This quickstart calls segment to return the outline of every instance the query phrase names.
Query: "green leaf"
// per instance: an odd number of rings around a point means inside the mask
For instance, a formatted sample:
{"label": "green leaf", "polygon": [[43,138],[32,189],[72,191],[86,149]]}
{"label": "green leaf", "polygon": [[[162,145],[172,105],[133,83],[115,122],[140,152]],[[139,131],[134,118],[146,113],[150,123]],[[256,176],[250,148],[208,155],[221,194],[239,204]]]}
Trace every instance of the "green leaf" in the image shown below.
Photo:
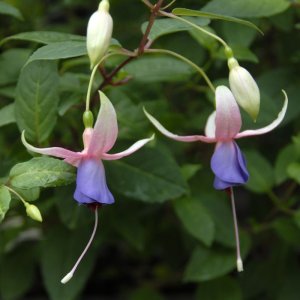
{"label": "green leaf", "polygon": [[300,183],[300,163],[298,163],[294,162],[296,163],[292,163],[288,166],[287,170],[287,174],[288,174],[290,178],[294,179],[299,185]]}
{"label": "green leaf", "polygon": [[[151,29],[149,36],[150,40],[154,41],[156,39],[164,35],[165,35],[181,31],[185,31],[193,29],[191,27],[191,26],[185,23],[175,19],[166,18],[164,19],[159,19],[155,21],[153,26]],[[188,20],[199,26],[205,26],[209,24],[209,19],[203,18],[187,18],[187,20]],[[146,22],[142,24],[142,31],[144,34],[147,27],[148,23],[148,22]]]}
{"label": "green leaf", "polygon": [[1,300],[6,300],[25,299],[24,294],[29,291],[35,282],[35,277],[36,259],[37,255],[35,250],[34,252],[33,244],[31,242],[29,247],[24,247],[24,244],[20,246],[20,245],[12,252],[6,253],[6,255],[0,258],[0,266],[1,264],[0,273],[0,296]]}
{"label": "green leaf", "polygon": [[277,218],[272,224],[272,226],[275,230],[279,237],[285,242],[293,246],[299,247],[300,245],[300,228],[299,228],[294,220],[290,218],[284,217],[280,217],[282,218]]}
{"label": "green leaf", "polygon": [[65,42],[58,42],[49,44],[42,47],[35,51],[30,57],[27,62],[27,64],[37,60],[53,60],[71,58],[85,55],[87,54],[86,45],[85,41],[67,41]]}
{"label": "green leaf", "polygon": [[276,183],[279,184],[285,181],[289,176],[287,170],[289,165],[297,160],[298,156],[294,145],[290,144],[285,147],[280,151],[275,164],[275,171]]}
{"label": "green leaf", "polygon": [[147,202],[153,203],[158,202],[160,203],[170,199],[179,197],[187,192],[187,186],[181,174],[180,169],[169,153],[165,153],[156,149],[144,148],[135,153],[131,156],[118,161],[110,162],[106,164],[108,182],[114,190],[123,195]]}
{"label": "green leaf", "polygon": [[48,44],[60,42],[74,41],[85,42],[86,38],[83,36],[65,33],[48,31],[33,31],[31,32],[24,32],[20,33],[7,37],[2,40],[1,39],[0,45],[1,45],[9,41],[16,40],[24,41],[35,42],[43,44]]}
{"label": "green leaf", "polygon": [[8,15],[16,18],[20,20],[23,20],[23,17],[19,10],[13,6],[5,2],[1,1],[0,2],[0,14]]}
{"label": "green leaf", "polygon": [[197,290],[196,296],[195,300],[241,300],[243,299],[241,290],[237,281],[228,276],[226,276],[218,279],[206,282],[201,283],[201,284]]}
{"label": "green leaf", "polygon": [[207,12],[238,17],[247,18],[255,18],[266,17],[274,15],[284,11],[291,5],[287,0],[249,0],[245,1],[241,0],[226,0],[226,5],[224,5],[224,0],[212,0],[206,5],[201,9]]}
{"label": "green leaf", "polygon": [[55,300],[59,299],[70,300],[76,299],[84,287],[95,264],[96,256],[96,248],[94,243],[87,254],[82,261],[71,281],[64,285],[60,281],[70,270],[82,251],[84,244],[88,239],[90,232],[90,228],[85,228],[74,231],[65,230],[61,225],[55,227],[53,226],[42,241],[41,250],[41,263],[43,279],[50,299]]}
{"label": "green leaf", "polygon": [[196,173],[201,169],[202,169],[202,165],[198,164],[186,164],[182,166],[181,169],[182,174],[185,180],[188,180],[195,176]]}
{"label": "green leaf", "polygon": [[209,212],[212,217],[214,221],[215,227],[215,240],[226,247],[235,248],[236,244],[235,243],[233,220],[231,208],[229,202],[228,196],[224,193],[216,192],[211,193],[213,194],[204,194],[202,193],[198,196],[201,202]]}
{"label": "green leaf", "polygon": [[47,139],[56,123],[57,115],[57,110],[59,99],[58,93],[59,81],[59,77],[57,73],[57,67],[55,62],[39,61],[27,65],[22,71],[18,82],[16,91],[15,114],[17,123],[20,130],[25,130],[27,138],[39,144]]}
{"label": "green leaf", "polygon": [[115,229],[129,244],[133,246],[136,250],[141,251],[144,249],[145,241],[146,234],[145,229],[139,220],[131,213],[125,215],[123,209],[120,213],[119,210],[114,216],[116,217],[113,223],[113,225]]}
{"label": "green leaf", "polygon": [[31,50],[27,49],[20,49],[14,48],[16,49],[10,49],[2,53],[0,57],[0,85],[5,86],[16,83],[19,77],[21,69],[24,65],[28,59],[29,55],[30,57]]}
{"label": "green leaf", "polygon": [[137,80],[143,82],[149,82],[172,81],[184,81],[195,72],[190,66],[183,62],[175,58],[163,55],[152,55],[150,56],[145,56],[138,59],[132,62],[125,67],[126,71],[130,74]]}
{"label": "green leaf", "polygon": [[[230,14],[221,12],[220,13],[216,12],[210,12],[194,10],[183,8],[176,8],[174,9],[173,9],[172,13],[176,15],[187,16],[201,17],[206,18],[220,20],[232,22],[244,25],[252,28],[256,30],[261,33],[263,32],[254,24],[248,21],[240,19],[233,17],[230,16]],[[223,2],[222,7],[227,7],[227,2],[225,6]]]}
{"label": "green leaf", "polygon": [[247,163],[247,167],[250,175],[248,183],[246,185],[247,188],[252,191],[258,193],[264,193],[269,191],[274,186],[275,182],[275,178],[273,169],[270,163],[258,152],[251,151],[247,151],[245,154]]}
{"label": "green leaf", "polygon": [[231,251],[223,249],[219,249],[215,250],[206,248],[199,245],[194,251],[185,271],[184,278],[185,281],[189,281],[198,282],[211,280],[224,275],[228,273],[236,268],[236,259],[234,251]]}
{"label": "green leaf", "polygon": [[175,211],[177,215],[183,224],[186,230],[193,236],[203,242],[206,246],[210,246],[213,242],[215,230],[214,222],[212,218],[206,208],[200,202],[195,199],[191,198],[183,198],[175,201],[174,204]]}
{"label": "green leaf", "polygon": [[0,111],[0,127],[11,123],[15,123],[16,122],[15,118],[14,109],[14,105],[13,103],[3,107]]}
{"label": "green leaf", "polygon": [[11,169],[10,174],[10,181],[13,186],[23,189],[28,189],[38,187],[54,187],[64,185],[71,183],[75,180],[75,168],[68,164],[60,160],[52,158],[44,157],[37,157],[39,158],[34,158],[26,162],[17,164]]}
{"label": "green leaf", "polygon": [[0,223],[2,222],[9,208],[10,203],[11,199],[11,196],[9,190],[4,186],[0,186]]}

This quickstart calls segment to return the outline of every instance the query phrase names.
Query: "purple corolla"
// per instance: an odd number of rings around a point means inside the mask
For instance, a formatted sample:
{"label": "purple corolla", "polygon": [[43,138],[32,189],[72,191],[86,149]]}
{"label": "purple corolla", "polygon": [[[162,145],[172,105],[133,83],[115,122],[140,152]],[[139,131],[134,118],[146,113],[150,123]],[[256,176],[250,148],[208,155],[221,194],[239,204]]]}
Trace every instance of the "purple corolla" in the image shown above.
{"label": "purple corolla", "polygon": [[139,140],[126,150],[119,153],[113,154],[106,153],[115,145],[118,133],[118,129],[116,113],[112,104],[105,94],[100,91],[101,106],[94,128],[85,128],[83,135],[84,150],[80,152],[74,152],[60,147],[44,148],[37,148],[29,144],[25,139],[25,132],[22,133],[22,142],[28,150],[42,154],[63,158],[68,163],[77,167],[76,189],[74,195],[75,200],[81,204],[90,204],[94,203],[105,204],[110,204],[114,203],[114,198],[109,190],[107,186],[104,167],[101,160],[116,160],[131,154],[139,149],[155,137]]}
{"label": "purple corolla", "polygon": [[194,142],[199,141],[209,143],[216,143],[215,150],[211,159],[211,169],[215,175],[214,186],[216,189],[220,190],[243,184],[247,182],[249,176],[246,165],[245,159],[235,140],[240,138],[264,134],[272,130],[280,124],[284,117],[287,109],[288,101],[287,94],[283,91],[285,98],[284,105],[277,118],[269,125],[260,129],[252,130],[240,131],[242,124],[241,117],[238,105],[230,89],[224,86],[219,86],[216,90],[216,109],[208,118],[205,130],[205,135],[181,136],[171,133],[166,129],[152,116],[145,110],[145,114],[152,123],[161,133],[170,138],[178,141],[187,142]]}

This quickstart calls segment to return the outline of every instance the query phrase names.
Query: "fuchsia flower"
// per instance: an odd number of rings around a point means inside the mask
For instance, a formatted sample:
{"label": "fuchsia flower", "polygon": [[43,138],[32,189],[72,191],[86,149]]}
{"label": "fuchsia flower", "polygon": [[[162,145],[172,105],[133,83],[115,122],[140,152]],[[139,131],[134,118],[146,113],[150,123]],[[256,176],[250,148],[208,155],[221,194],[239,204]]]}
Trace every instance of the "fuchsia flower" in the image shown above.
{"label": "fuchsia flower", "polygon": [[170,138],[178,141],[187,142],[192,142],[199,141],[209,143],[216,143],[216,147],[213,155],[211,159],[211,167],[214,174],[215,174],[214,187],[219,190],[246,183],[249,176],[244,157],[235,140],[240,138],[264,134],[271,131],[279,125],[283,119],[287,110],[288,100],[286,93],[283,91],[285,98],[284,105],[277,118],[269,125],[260,129],[254,130],[248,130],[240,132],[242,124],[241,117],[238,105],[230,89],[224,86],[219,86],[216,90],[216,109],[208,118],[205,130],[205,135],[181,136],[171,133],[166,129],[152,116],[145,110],[145,114],[152,123],[161,133]]}
{"label": "fuchsia flower", "polygon": [[102,160],[116,160],[131,154],[139,149],[154,138],[154,135],[147,139],[143,139],[135,143],[126,150],[119,153],[113,154],[106,153],[112,148],[116,141],[118,133],[118,129],[116,113],[112,104],[105,94],[100,91],[101,106],[94,128],[85,128],[83,135],[84,150],[80,152],[74,152],[60,147],[44,148],[36,148],[29,144],[25,139],[25,132],[22,133],[22,142],[28,150],[41,154],[64,158],[64,161],[77,167],[76,189],[74,195],[75,200],[81,204],[89,204],[93,203],[108,204],[114,203],[114,199],[106,184],[105,172]]}

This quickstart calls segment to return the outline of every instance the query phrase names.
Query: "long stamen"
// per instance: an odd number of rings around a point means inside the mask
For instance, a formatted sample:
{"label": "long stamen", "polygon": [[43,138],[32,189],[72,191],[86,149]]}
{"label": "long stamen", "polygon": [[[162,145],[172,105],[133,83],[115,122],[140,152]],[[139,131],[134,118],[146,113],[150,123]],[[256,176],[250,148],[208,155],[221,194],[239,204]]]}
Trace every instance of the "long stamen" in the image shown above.
{"label": "long stamen", "polygon": [[61,283],[64,284],[68,282],[73,276],[79,264],[84,256],[88,250],[95,236],[98,225],[98,211],[96,206],[95,208],[95,221],[93,230],[90,238],[85,248],[78,259],[71,271],[66,275],[62,278]]}
{"label": "long stamen", "polygon": [[234,195],[232,186],[229,190],[230,194],[231,202],[233,217],[234,225],[235,237],[236,243],[237,261],[236,261],[238,273],[243,271],[243,262],[241,257],[240,246],[239,234],[237,217],[236,212]]}

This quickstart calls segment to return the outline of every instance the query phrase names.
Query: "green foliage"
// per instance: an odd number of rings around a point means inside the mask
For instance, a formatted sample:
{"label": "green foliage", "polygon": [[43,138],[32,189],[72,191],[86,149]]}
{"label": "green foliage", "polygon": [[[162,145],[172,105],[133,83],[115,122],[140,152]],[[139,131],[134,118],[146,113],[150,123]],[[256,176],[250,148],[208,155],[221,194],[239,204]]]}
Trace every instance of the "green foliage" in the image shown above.
{"label": "green foliage", "polygon": [[108,163],[106,164],[109,181],[115,191],[125,196],[151,203],[160,203],[180,196],[187,193],[187,185],[181,174],[180,170],[176,163],[168,153],[155,149],[143,149],[129,157],[118,161]]}
{"label": "green foliage", "polygon": [[237,281],[229,277],[223,277],[218,279],[207,282],[201,283],[197,291],[196,299],[203,300],[208,300],[212,299],[217,300],[241,300],[243,299],[241,290],[239,286]]}
{"label": "green foliage", "polygon": [[[0,298],[4,300],[25,299],[92,299],[161,300],[165,299],[224,300],[295,300],[299,298],[300,267],[299,262],[300,232],[299,186],[300,182],[299,87],[299,1],[277,0],[224,0],[176,1],[179,8],[169,7],[164,10],[179,16],[220,37],[230,46],[240,65],[248,70],[257,82],[261,93],[260,113],[256,123],[242,113],[242,130],[261,128],[271,123],[277,116],[283,104],[282,88],[287,92],[289,100],[288,111],[280,126],[266,135],[236,140],[245,155],[250,176],[247,185],[234,188],[244,267],[244,273],[236,273],[236,246],[230,198],[226,192],[214,190],[210,160],[215,146],[200,142],[182,143],[167,139],[154,129],[143,113],[143,106],[167,128],[181,135],[203,134],[207,118],[215,108],[214,95],[201,74],[183,59],[188,59],[205,71],[215,87],[221,84],[228,85],[228,66],[224,48],[219,41],[178,19],[168,18],[159,12],[145,42],[147,48],[141,49],[142,36],[145,32],[151,12],[140,0],[130,6],[126,1],[110,1],[114,29],[109,51],[117,54],[104,61],[91,86],[91,110],[96,120],[99,108],[98,89],[102,89],[111,101],[117,113],[119,131],[116,145],[108,153],[120,152],[139,139],[150,137],[155,131],[156,139],[132,155],[115,161],[104,161],[107,184],[116,201],[114,205],[99,206],[99,227],[94,242],[71,281],[64,286],[59,282],[72,267],[87,242],[92,229],[93,211],[85,205],[78,205],[73,199],[75,187],[76,168],[59,159],[48,157],[29,158],[27,150],[21,143],[20,132],[25,130],[26,139],[36,147],[62,146],[73,151],[82,151],[82,118],[90,75],[85,36],[88,19],[98,6],[92,1],[73,1],[9,0],[0,2],[0,144]],[[42,225],[28,218],[24,206],[17,194],[40,209],[43,219]],[[147,52],[148,48],[174,51],[178,58],[167,54]]]}
{"label": "green foliage", "polygon": [[13,186],[18,188],[25,189],[29,189],[39,187],[54,187],[69,184],[75,180],[75,171],[73,167],[67,164],[62,161],[56,159],[45,157],[41,157],[39,158],[34,158],[27,162],[17,164],[11,169],[10,174],[10,181]]}
{"label": "green foliage", "polygon": [[215,226],[211,216],[205,207],[201,203],[201,202],[194,199],[187,198],[183,198],[175,201],[175,209],[176,213],[181,221],[188,232],[196,238],[203,242],[206,246],[210,246],[213,242],[215,230]]}
{"label": "green foliage", "polygon": [[288,0],[263,0],[259,1],[253,0],[249,0],[246,2],[235,0],[230,0],[226,1],[226,6],[222,0],[211,0],[207,5],[202,8],[204,11],[221,14],[237,17],[246,18],[255,18],[271,16],[282,12],[288,8],[290,4]]}
{"label": "green foliage", "polygon": [[[251,27],[261,32],[261,30],[254,24],[248,21],[247,21],[233,17],[230,16],[234,14],[220,12],[219,14],[214,12],[215,11],[210,12],[202,11],[198,11],[189,9],[181,8],[175,8],[172,12],[176,15],[191,16],[195,16],[205,18],[221,20],[237,23],[247,26]],[[219,6],[224,7],[224,3]]]}
{"label": "green foliage", "polygon": [[4,186],[0,186],[0,222],[2,222],[4,218],[6,213],[8,210],[10,205],[11,197],[9,190]]}
{"label": "green foliage", "polygon": [[23,18],[21,13],[18,9],[11,5],[3,1],[0,1],[0,14],[2,14],[14,17],[20,20],[24,19]]}
{"label": "green foliage", "polygon": [[[47,290],[51,299],[63,299],[70,300],[75,298],[82,290],[89,276],[96,258],[96,248],[92,249],[81,265],[73,279],[67,285],[62,285],[60,281],[66,273],[68,273],[82,250],[82,244],[77,242],[87,238],[88,230],[85,228],[78,230],[76,234],[70,234],[70,232],[60,227],[53,227],[48,234],[48,238],[41,243],[41,263],[42,273]],[[59,230],[59,234],[57,234],[57,230]],[[60,244],[60,248],[56,246]]]}
{"label": "green foliage", "polygon": [[29,140],[34,141],[39,144],[47,139],[55,125],[57,117],[57,110],[59,98],[58,93],[59,78],[57,72],[57,66],[55,62],[48,62],[38,61],[27,65],[22,69],[16,89],[16,94],[15,111],[16,121],[21,132],[24,129]]}
{"label": "green foliage", "polygon": [[[158,19],[154,24],[151,30],[149,37],[153,41],[164,35],[165,35],[182,31],[187,31],[191,30],[191,27],[187,24],[175,19]],[[209,24],[209,19],[191,18],[187,18],[187,20],[188,20],[199,26],[205,26]],[[147,27],[148,23],[149,22],[145,22],[142,26],[142,32],[144,33]]]}

